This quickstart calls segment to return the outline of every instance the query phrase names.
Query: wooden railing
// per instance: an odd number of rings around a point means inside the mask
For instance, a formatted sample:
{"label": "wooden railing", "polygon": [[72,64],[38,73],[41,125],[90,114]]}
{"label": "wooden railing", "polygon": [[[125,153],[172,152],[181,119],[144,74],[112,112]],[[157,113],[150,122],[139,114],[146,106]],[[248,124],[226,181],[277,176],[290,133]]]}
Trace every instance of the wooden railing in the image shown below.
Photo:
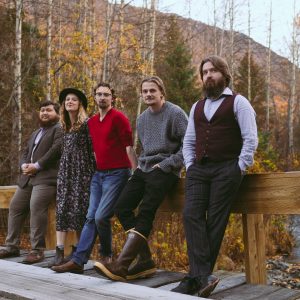
{"label": "wooden railing", "polygon": [[[264,214],[300,214],[300,172],[289,172],[285,173],[261,174],[246,175],[242,183],[237,197],[232,208],[232,213],[242,213],[244,246],[245,252],[245,259],[246,279],[248,283],[261,284],[266,284],[265,251],[265,241]],[[181,212],[184,204],[184,179],[181,179],[178,185],[166,199],[160,208],[161,211],[170,212]],[[50,207],[49,214],[49,226],[47,237],[47,248],[52,249],[55,247],[55,203],[53,202]],[[0,187],[0,208],[8,208],[10,200],[15,190],[15,187]],[[72,237],[69,238],[71,243]]]}

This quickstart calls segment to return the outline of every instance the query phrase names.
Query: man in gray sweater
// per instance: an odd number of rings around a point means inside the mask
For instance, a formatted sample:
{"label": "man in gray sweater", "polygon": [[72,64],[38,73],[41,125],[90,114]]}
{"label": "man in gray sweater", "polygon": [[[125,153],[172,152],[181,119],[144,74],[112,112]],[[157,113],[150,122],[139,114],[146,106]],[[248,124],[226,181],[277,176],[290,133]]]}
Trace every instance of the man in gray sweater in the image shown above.
{"label": "man in gray sweater", "polygon": [[[115,262],[107,263],[99,261],[95,263],[95,268],[97,272],[113,280],[120,281],[124,281],[152,275],[156,270],[154,262],[153,262],[147,240],[152,228],[156,212],[166,195],[176,183],[183,165],[182,144],[188,121],[186,113],[179,107],[165,100],[165,88],[162,81],[159,77],[153,76],[143,80],[141,84],[141,94],[145,103],[148,107],[140,116],[137,121],[137,131],[142,150],[138,160],[138,166],[122,192],[117,202],[115,209],[115,213],[127,234],[128,234],[126,242],[119,256]],[[138,211],[136,215],[134,211],[138,206]],[[131,263],[135,260],[134,264]]]}

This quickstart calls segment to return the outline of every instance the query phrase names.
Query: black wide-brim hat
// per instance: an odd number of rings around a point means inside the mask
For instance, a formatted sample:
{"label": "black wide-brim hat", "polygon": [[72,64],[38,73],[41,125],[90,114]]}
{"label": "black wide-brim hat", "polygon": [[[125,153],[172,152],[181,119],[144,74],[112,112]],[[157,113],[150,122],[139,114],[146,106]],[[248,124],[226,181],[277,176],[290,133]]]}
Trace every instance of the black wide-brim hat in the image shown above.
{"label": "black wide-brim hat", "polygon": [[87,109],[88,103],[87,99],[84,93],[77,89],[73,88],[67,88],[63,90],[62,90],[59,95],[59,103],[62,104],[68,94],[74,94],[78,97],[82,104],[85,110]]}

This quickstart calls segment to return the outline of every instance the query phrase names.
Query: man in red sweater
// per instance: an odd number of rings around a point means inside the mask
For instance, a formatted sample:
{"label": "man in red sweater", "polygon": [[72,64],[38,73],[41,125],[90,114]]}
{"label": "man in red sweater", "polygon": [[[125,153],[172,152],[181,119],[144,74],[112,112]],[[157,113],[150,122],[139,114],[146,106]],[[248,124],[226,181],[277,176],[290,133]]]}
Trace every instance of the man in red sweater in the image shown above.
{"label": "man in red sweater", "polygon": [[70,261],[60,266],[53,266],[52,270],[60,273],[65,272],[82,273],[84,264],[87,263],[98,234],[100,241],[100,260],[108,262],[111,260],[112,252],[112,242],[111,225],[110,220],[113,215],[113,210],[120,193],[125,185],[130,175],[130,168],[135,169],[137,166],[137,159],[133,149],[132,132],[128,119],[124,114],[113,108],[114,91],[109,84],[101,83],[95,88],[95,100],[100,112],[88,120],[88,125],[96,159],[97,169],[91,181],[90,200],[86,223],[85,222],[77,248]]}

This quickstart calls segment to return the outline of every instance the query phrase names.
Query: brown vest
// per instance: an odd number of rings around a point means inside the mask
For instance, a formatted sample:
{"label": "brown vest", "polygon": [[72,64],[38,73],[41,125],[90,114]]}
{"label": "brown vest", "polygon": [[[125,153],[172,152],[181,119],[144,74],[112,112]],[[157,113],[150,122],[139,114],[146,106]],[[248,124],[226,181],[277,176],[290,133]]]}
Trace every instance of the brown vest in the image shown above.
{"label": "brown vest", "polygon": [[238,158],[242,148],[242,140],[240,128],[234,115],[234,100],[236,95],[231,96],[226,96],[226,97],[213,116],[210,121],[207,120],[204,113],[204,107],[206,99],[199,101],[196,105],[194,113],[194,117],[196,136],[196,160],[200,162],[203,157],[207,157],[213,161],[223,161]]}

